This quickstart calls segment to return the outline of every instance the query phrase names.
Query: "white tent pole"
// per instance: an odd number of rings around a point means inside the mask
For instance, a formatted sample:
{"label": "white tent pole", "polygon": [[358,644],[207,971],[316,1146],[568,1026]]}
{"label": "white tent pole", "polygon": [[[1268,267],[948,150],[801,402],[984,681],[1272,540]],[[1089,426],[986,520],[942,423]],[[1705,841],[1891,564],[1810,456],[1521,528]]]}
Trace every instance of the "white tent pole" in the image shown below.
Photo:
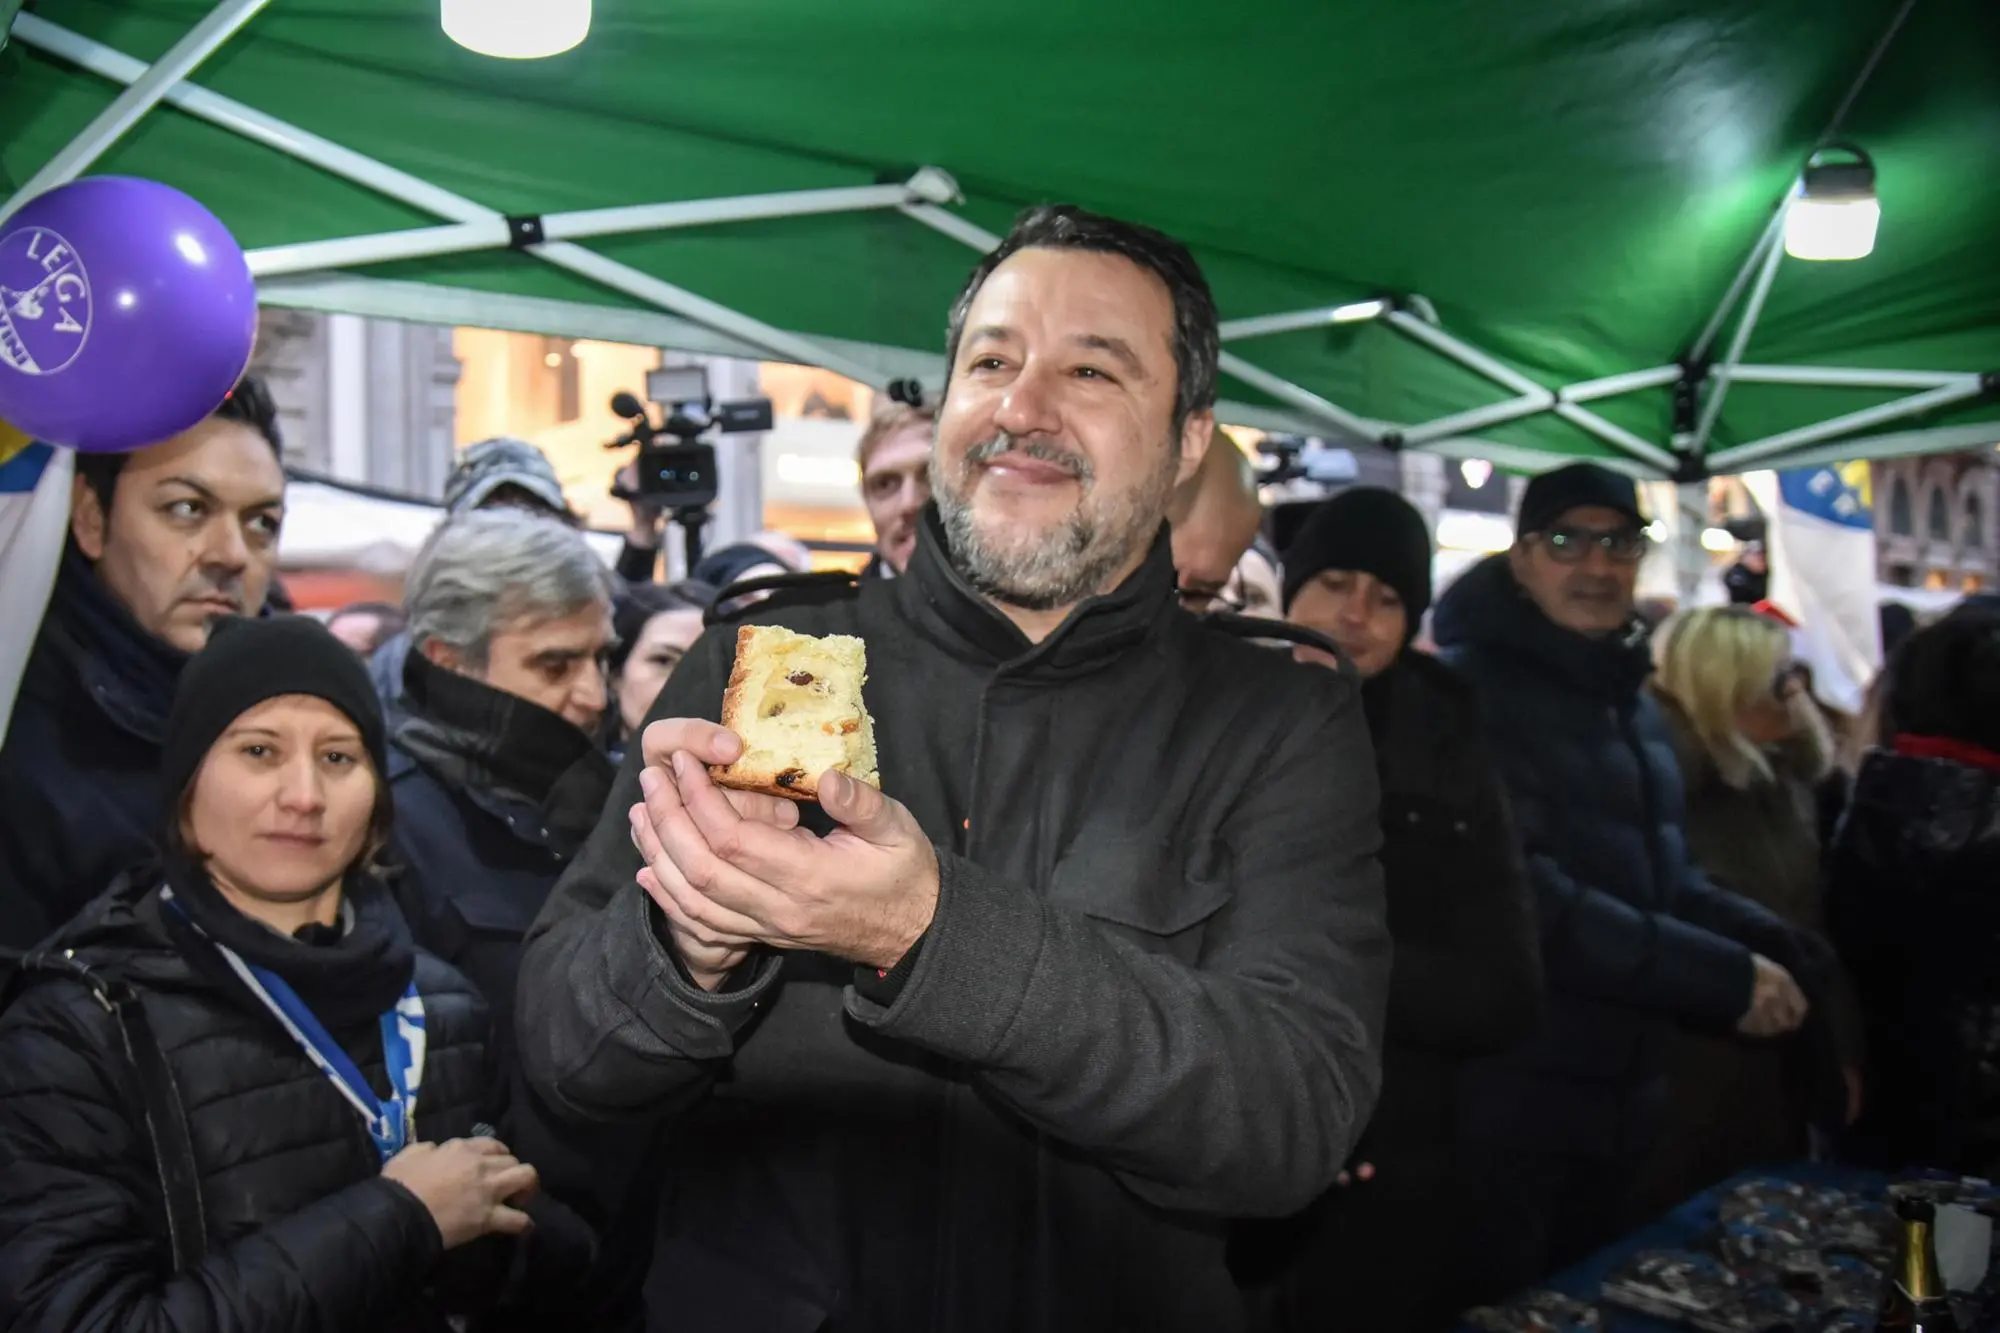
{"label": "white tent pole", "polygon": [[931,204],[907,204],[900,210],[914,220],[983,253],[998,247],[1002,238],[980,227],[950,210]]}
{"label": "white tent pole", "polygon": [[[577,240],[606,235],[897,207],[913,197],[907,185],[881,185],[613,207],[539,216],[544,241]],[[514,239],[506,220],[497,218],[269,247],[248,253],[252,273],[260,277],[360,266],[399,260],[508,247]]]}
{"label": "white tent pole", "polygon": [[1276,374],[1244,361],[1234,354],[1225,351],[1220,354],[1218,364],[1221,371],[1281,401],[1321,419],[1350,436],[1370,440],[1379,440],[1386,429],[1383,424],[1366,419]]}
{"label": "white tent pole", "polygon": [[[1555,393],[1482,351],[1402,310],[1393,310],[1385,317],[1390,324],[1415,340],[1522,395],[1543,395],[1554,399]],[[1570,403],[1558,401],[1549,409],[1558,417],[1666,473],[1673,473],[1680,464],[1673,454],[1583,408]]]}
{"label": "white tent pole", "polygon": [[[24,202],[81,174],[192,71],[268,4],[268,0],[224,0],[137,79],[129,81],[125,90],[60,152],[33,175],[0,209],[0,219],[9,216]],[[15,31],[34,20],[32,15],[17,15]]]}
{"label": "white tent pole", "polygon": [[1678,365],[1669,365],[1611,375],[1567,385],[1556,391],[1563,402],[1576,403],[1616,396],[1671,384],[1678,380],[1682,372]]}
{"label": "white tent pole", "polygon": [[[1711,462],[1716,472],[1740,471],[1747,465],[1782,455],[1800,447],[1865,431],[1873,427],[1980,397],[1990,390],[1985,376],[1969,375],[1960,383],[1936,388],[1888,403],[1747,443],[1716,454]],[[1988,426],[1989,430],[2000,434],[2000,426]]]}
{"label": "white tent pole", "polygon": [[1689,354],[1689,362],[1699,364],[1706,359],[1737,301],[1771,248],[1778,245],[1784,227],[1785,207],[1779,206],[1730,285]]}
{"label": "white tent pole", "polygon": [[1555,394],[1545,391],[1538,395],[1527,395],[1434,419],[1399,431],[1404,447],[1420,447],[1470,431],[1508,422],[1552,410],[1558,402]]}
{"label": "white tent pole", "polygon": [[[395,168],[217,94],[181,82],[168,89],[161,98],[182,110],[390,197],[459,222],[487,222],[502,214]],[[871,369],[835,354],[814,341],[788,333],[569,242],[552,242],[532,249],[537,258],[736,337],[781,360],[821,366],[880,389],[888,380]],[[148,66],[109,47],[23,13],[14,24],[14,36],[114,81],[131,85],[143,78]]]}
{"label": "white tent pole", "polygon": [[1968,378],[1966,372],[1836,368],[1826,367],[1746,364],[1735,367],[1730,374],[1733,382],[1819,386],[1927,389],[1962,383]]}
{"label": "white tent pole", "polygon": [[1219,326],[1220,339],[1224,342],[1340,324],[1368,322],[1387,312],[1388,303],[1380,298],[1354,303],[1224,321]]}
{"label": "white tent pole", "polygon": [[1766,461],[1761,465],[1778,471],[1848,462],[1860,457],[1875,460],[1986,449],[2000,447],[2000,421],[1987,421],[1972,424],[1869,435],[1864,438],[1806,447]]}
{"label": "white tent pole", "polygon": [[[1710,371],[1707,396],[1702,403],[1695,432],[1687,447],[1692,457],[1702,460],[1730,388],[1734,371],[1739,364],[1760,318],[1784,255],[1783,246],[1773,244],[1766,253],[1740,317],[1732,333],[1725,358]],[[1781,209],[1779,215],[1781,225],[1785,210]]]}
{"label": "white tent pole", "polygon": [[[1277,375],[1250,364],[1225,351],[1219,357],[1219,369],[1237,379],[1352,436],[1373,440],[1379,438],[1383,428]],[[1002,238],[941,207],[923,204],[903,206],[902,211],[913,219],[984,253],[998,246]]]}
{"label": "white tent pole", "polygon": [[1399,432],[1405,447],[1421,447],[1466,431],[1556,410],[1560,405],[1616,396],[1673,383],[1681,373],[1678,366],[1666,366],[1623,373],[1568,385],[1557,391],[1540,390],[1509,400],[1427,421]]}

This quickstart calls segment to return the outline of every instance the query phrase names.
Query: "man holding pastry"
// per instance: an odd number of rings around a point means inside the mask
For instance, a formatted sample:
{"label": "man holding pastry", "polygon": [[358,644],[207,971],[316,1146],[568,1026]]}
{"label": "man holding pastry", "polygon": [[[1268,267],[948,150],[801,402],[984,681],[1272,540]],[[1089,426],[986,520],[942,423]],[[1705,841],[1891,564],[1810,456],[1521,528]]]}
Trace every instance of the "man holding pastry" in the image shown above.
{"label": "man holding pastry", "polygon": [[1230,1330],[1247,1322],[1223,1258],[1229,1219],[1294,1213],[1332,1183],[1374,1105],[1389,956],[1380,883],[1375,778],[1357,689],[1180,608],[1164,515],[1211,441],[1219,335],[1213,298],[1186,248],[1150,230],[1063,207],[1031,210],[976,270],[953,308],[930,508],[904,577],[777,596],[698,640],[656,703],[601,824],[536,923],[521,973],[520,1045],[531,1080],[556,1113],[581,1124],[669,1114],[676,1144],[647,1299],[653,1322],[680,1330]]}

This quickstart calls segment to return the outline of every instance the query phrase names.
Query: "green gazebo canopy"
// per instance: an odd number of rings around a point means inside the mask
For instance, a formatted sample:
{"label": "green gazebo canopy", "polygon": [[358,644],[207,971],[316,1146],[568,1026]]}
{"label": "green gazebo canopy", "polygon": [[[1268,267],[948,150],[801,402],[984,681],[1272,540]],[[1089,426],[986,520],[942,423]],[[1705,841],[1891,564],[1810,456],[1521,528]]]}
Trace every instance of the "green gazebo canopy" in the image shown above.
{"label": "green gazebo canopy", "polygon": [[[641,342],[823,364],[878,384],[900,374],[940,380],[943,313],[981,245],[1026,204],[1061,199],[1149,223],[1189,241],[1209,273],[1225,317],[1227,418],[1274,428],[1373,438],[1534,468],[1562,456],[1606,457],[1657,476],[1980,446],[2000,436],[2000,8],[1985,0],[1557,0],[1544,4],[1433,0],[1368,6],[1312,0],[1068,0],[983,7],[897,0],[600,0],[585,44],[542,62],[495,61],[458,48],[441,33],[435,0],[38,0],[14,18],[0,62],[0,197],[57,183],[80,170],[149,176],[193,193],[234,229],[273,304]],[[1834,136],[1873,158],[1883,216],[1874,254],[1839,264],[1785,259],[1775,219],[1813,148]]]}

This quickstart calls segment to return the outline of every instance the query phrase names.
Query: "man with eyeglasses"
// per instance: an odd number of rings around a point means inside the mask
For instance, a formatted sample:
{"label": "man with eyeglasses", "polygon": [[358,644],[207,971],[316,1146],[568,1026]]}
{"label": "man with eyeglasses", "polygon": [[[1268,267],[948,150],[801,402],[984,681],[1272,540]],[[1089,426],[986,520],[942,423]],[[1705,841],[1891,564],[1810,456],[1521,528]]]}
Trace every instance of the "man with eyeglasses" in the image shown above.
{"label": "man with eyeglasses", "polygon": [[1644,624],[1634,612],[1637,569],[1650,544],[1633,480],[1593,464],[1579,463],[1535,477],[1525,490],[1514,547],[1468,571],[1446,594],[1435,612],[1434,637],[1443,655],[1478,686],[1492,750],[1501,768],[1536,901],[1545,967],[1547,1021],[1540,1036],[1509,1055],[1472,1066],[1461,1088],[1465,1301],[1495,1300],[1585,1256],[1638,1220],[1624,1215],[1624,1197],[1661,1121],[1665,1094],[1664,1045],[1678,1022],[1760,1038],[1789,1033],[1804,1020],[1808,1003],[1788,968],[1815,956],[1789,926],[1751,901],[1717,888],[1689,858],[1683,831],[1683,786],[1662,714],[1642,685],[1652,665]]}

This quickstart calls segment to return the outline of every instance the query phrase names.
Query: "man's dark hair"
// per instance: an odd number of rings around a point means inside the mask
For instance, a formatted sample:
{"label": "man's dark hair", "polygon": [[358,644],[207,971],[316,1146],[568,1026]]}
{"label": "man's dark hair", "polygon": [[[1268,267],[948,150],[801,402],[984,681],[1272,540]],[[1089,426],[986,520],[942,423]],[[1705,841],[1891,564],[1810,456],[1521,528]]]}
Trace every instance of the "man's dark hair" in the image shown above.
{"label": "man's dark hair", "polygon": [[1070,205],[1046,205],[1023,211],[1002,243],[979,262],[950,310],[947,346],[947,374],[954,365],[970,306],[990,275],[1007,259],[1024,249],[1073,250],[1122,256],[1158,277],[1169,290],[1174,310],[1173,350],[1177,373],[1174,430],[1178,432],[1192,413],[1213,407],[1216,400],[1220,343],[1217,311],[1211,289],[1187,246],[1155,229],[1095,214]]}
{"label": "man's dark hair", "polygon": [[[276,406],[261,378],[245,374],[230,395],[209,417],[249,425],[265,438],[277,458],[282,462],[283,451]],[[107,515],[110,511],[118,478],[132,455],[127,453],[79,453],[75,463],[75,474],[86,483]]]}
{"label": "man's dark hair", "polygon": [[1890,677],[1889,711],[1896,732],[1951,738],[2000,752],[2000,614],[1955,614],[1909,636],[1896,655]]}

